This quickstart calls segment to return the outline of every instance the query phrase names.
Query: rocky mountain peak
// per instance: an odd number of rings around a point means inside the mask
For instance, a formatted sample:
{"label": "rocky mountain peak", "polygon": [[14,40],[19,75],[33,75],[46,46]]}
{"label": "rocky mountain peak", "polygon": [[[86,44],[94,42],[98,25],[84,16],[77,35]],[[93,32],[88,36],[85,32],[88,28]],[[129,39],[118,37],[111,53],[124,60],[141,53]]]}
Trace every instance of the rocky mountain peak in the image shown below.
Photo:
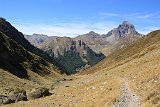
{"label": "rocky mountain peak", "polygon": [[122,38],[130,36],[143,36],[141,34],[137,32],[134,26],[134,25],[127,21],[123,21],[123,23],[116,28],[112,30],[109,32],[108,33],[106,36],[108,37],[109,41],[114,42]]}
{"label": "rocky mountain peak", "polygon": [[122,25],[133,25],[128,21],[123,21]]}
{"label": "rocky mountain peak", "polygon": [[84,36],[87,40],[87,38],[92,39],[99,37],[100,37],[100,34],[97,33],[93,31],[90,31],[90,32],[83,35],[78,36],[77,38],[84,38]]}
{"label": "rocky mountain peak", "polygon": [[91,31],[87,34],[95,34],[95,32],[93,31]]}
{"label": "rocky mountain peak", "polygon": [[120,25],[119,26],[116,30],[119,34],[119,35],[123,36],[127,36],[124,34],[129,34],[138,35],[138,33],[135,29],[134,25],[133,25],[129,22],[127,21],[125,21]]}

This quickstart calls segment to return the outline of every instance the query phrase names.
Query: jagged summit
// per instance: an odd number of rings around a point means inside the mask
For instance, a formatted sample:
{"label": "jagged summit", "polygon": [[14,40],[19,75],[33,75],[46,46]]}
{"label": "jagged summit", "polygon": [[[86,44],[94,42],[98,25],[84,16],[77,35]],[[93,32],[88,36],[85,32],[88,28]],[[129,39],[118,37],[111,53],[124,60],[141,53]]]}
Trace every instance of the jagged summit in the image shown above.
{"label": "jagged summit", "polygon": [[128,21],[123,21],[122,25],[133,25]]}
{"label": "jagged summit", "polygon": [[90,31],[90,32],[83,35],[79,35],[81,36],[85,36],[91,38],[99,37],[101,35],[93,31]]}
{"label": "jagged summit", "polygon": [[[94,51],[99,52],[105,47],[106,47],[112,44],[113,45],[119,41],[126,41],[127,44],[131,43],[136,40],[142,36],[141,34],[137,32],[133,24],[132,24],[128,21],[123,21],[122,24],[121,24],[116,28],[112,30],[106,34],[101,35],[97,33],[93,32],[95,31],[90,31],[90,32],[83,35],[81,35],[75,38],[78,39],[83,40],[86,44],[94,50]],[[120,47],[122,46],[120,45],[119,45]]]}
{"label": "jagged summit", "polygon": [[95,34],[95,32],[94,31],[90,31],[89,34]]}
{"label": "jagged summit", "polygon": [[120,39],[128,36],[132,36],[136,37],[143,36],[141,34],[137,32],[133,24],[132,24],[128,21],[123,21],[123,23],[116,28],[107,33],[107,35],[105,36],[109,37],[108,40],[112,42],[114,42]]}

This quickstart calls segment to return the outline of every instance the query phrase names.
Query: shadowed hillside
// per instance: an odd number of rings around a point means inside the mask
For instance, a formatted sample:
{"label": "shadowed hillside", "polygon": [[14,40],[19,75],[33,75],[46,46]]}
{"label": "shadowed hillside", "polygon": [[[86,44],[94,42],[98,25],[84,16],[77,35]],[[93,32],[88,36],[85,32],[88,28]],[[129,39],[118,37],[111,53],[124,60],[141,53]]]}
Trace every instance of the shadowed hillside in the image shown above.
{"label": "shadowed hillside", "polygon": [[[50,74],[50,70],[49,70],[45,67],[49,67],[49,62],[48,62],[43,59],[48,59],[45,57],[45,53],[41,50],[35,47],[28,42],[24,37],[22,33],[21,33],[17,30],[8,22],[5,19],[1,18],[0,19],[0,34],[1,40],[0,38],[1,44],[1,48],[0,46],[1,52],[1,64],[0,64],[3,68],[7,70],[13,74],[19,77],[25,78],[29,78],[26,70],[29,69],[39,74],[39,75],[43,75]],[[43,57],[43,58],[41,57],[42,55]],[[37,56],[38,55],[40,56]]]}
{"label": "shadowed hillside", "polygon": [[52,80],[57,78],[60,77],[60,72],[61,72],[58,67],[52,64],[50,60],[48,60],[49,56],[45,55],[43,51],[32,46],[24,37],[22,33],[21,33],[17,30],[9,23],[4,19],[0,17],[0,94],[2,95],[9,94],[13,91],[19,88],[27,90],[31,88],[46,84],[52,79]]}

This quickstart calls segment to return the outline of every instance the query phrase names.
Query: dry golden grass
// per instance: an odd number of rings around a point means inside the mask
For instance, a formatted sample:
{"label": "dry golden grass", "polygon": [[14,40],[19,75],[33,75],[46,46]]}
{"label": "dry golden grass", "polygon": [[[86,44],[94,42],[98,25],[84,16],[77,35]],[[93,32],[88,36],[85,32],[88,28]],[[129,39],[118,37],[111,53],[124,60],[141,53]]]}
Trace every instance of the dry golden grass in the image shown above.
{"label": "dry golden grass", "polygon": [[60,78],[62,78],[63,75],[60,75],[55,68],[54,69],[52,65],[51,64],[48,68],[47,66],[48,71],[52,71],[50,75],[42,76],[41,76],[34,72],[30,70],[27,70],[27,74],[29,75],[29,80],[27,79],[21,79],[14,75],[13,75],[7,71],[5,71],[2,69],[0,69],[0,95],[9,95],[14,91],[17,89],[22,89],[27,91],[28,92],[32,90],[33,88],[40,87],[45,87],[50,88],[50,84],[53,83],[51,82]]}

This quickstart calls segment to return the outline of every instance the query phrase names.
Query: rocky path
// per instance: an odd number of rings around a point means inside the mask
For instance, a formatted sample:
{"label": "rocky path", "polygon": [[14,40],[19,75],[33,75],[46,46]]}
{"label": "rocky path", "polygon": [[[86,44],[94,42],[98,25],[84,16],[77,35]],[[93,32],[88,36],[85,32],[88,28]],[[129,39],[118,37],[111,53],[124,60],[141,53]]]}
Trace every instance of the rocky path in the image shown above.
{"label": "rocky path", "polygon": [[124,80],[121,84],[120,91],[121,89],[121,94],[115,106],[116,107],[140,107],[140,101],[139,97],[134,94],[134,92],[132,92],[128,86],[127,82],[125,81]]}

